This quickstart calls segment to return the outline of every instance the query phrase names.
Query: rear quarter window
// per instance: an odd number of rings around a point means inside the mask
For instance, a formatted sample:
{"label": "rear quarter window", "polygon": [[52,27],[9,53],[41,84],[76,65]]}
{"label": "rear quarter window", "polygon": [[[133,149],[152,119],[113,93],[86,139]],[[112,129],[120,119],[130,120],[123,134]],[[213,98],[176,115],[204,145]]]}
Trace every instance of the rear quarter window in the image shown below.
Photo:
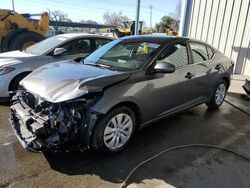
{"label": "rear quarter window", "polygon": [[207,46],[208,58],[209,60],[213,58],[214,54],[214,51],[211,47]]}

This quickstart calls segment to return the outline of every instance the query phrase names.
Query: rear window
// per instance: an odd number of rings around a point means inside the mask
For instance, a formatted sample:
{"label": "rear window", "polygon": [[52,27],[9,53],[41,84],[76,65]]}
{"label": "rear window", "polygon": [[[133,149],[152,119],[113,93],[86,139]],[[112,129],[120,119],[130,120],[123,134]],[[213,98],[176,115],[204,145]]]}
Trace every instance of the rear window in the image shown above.
{"label": "rear window", "polygon": [[193,59],[193,63],[196,63],[205,61],[209,59],[209,58],[206,46],[202,44],[198,43],[190,43],[190,47],[192,52]]}

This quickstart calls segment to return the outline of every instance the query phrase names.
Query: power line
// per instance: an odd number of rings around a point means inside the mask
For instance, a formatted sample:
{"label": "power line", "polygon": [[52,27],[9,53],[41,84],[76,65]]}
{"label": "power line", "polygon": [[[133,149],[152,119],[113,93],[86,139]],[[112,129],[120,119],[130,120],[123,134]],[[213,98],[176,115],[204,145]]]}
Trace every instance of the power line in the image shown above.
{"label": "power line", "polygon": [[[26,0],[26,3],[24,0],[23,3],[28,4],[35,4],[42,5],[40,4],[47,5],[53,8],[55,7],[58,9],[62,8],[71,10],[76,11],[80,13],[83,12],[96,12],[103,13],[106,11],[113,11],[115,12],[119,10],[115,9],[109,9],[105,10],[105,9],[100,7],[100,8],[96,6],[96,7],[89,5],[87,3],[88,0],[85,0],[86,3],[87,4],[75,3],[76,2],[70,3],[67,2],[62,4],[63,3],[59,1],[61,0],[52,0],[54,1],[48,0],[38,0],[34,1]],[[135,17],[136,12],[132,10],[124,10],[123,8],[123,12],[131,18]],[[148,11],[143,10],[142,9],[140,15],[144,17],[144,18],[149,16],[152,17],[152,13]],[[163,15],[163,14],[159,12],[164,12],[155,7],[154,7],[151,9],[158,10],[160,11],[154,11],[154,15]],[[109,3],[110,4],[114,2],[115,1],[109,0],[103,0],[102,5],[103,3],[107,4]],[[150,24],[151,22],[150,27],[152,27],[152,23],[153,21],[151,17],[152,22],[151,20]],[[99,19],[101,19],[102,15],[101,16],[100,14]],[[121,5],[119,3],[115,3],[113,4],[118,4]],[[147,10],[148,10],[149,7],[147,5]],[[79,18],[81,16],[79,13]],[[124,3],[123,3],[124,5],[126,4]]]}
{"label": "power line", "polygon": [[[49,0],[42,0],[47,2],[46,3],[46,4],[56,6],[54,5],[59,5],[60,7],[69,9],[83,11],[82,9],[86,9],[84,11],[90,10],[89,11],[89,12],[93,12],[94,9],[94,11],[101,10],[99,11],[97,12],[102,12],[106,11],[102,8],[93,7],[89,6],[82,6],[79,4],[74,4],[77,6],[75,6],[71,3],[72,4],[64,3],[62,6],[59,1],[54,0],[53,2]],[[126,10],[126,14],[129,13],[130,15],[134,15],[135,13],[134,11],[130,10]],[[117,11],[118,10],[112,9],[109,8],[109,10],[113,11]],[[33,1],[32,3],[40,4],[41,3],[37,2]],[[148,13],[143,13],[146,14],[150,14]],[[38,1],[40,0],[36,0]]]}

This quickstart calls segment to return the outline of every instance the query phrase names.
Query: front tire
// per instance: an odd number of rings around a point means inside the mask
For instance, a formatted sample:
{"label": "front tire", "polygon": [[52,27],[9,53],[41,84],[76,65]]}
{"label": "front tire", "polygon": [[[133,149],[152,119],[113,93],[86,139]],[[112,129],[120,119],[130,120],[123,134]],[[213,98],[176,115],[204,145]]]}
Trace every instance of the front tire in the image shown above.
{"label": "front tire", "polygon": [[221,106],[224,101],[227,91],[228,87],[227,88],[227,83],[223,80],[218,83],[214,93],[210,101],[205,104],[209,107],[207,108],[213,109],[217,109]]}
{"label": "front tire", "polygon": [[94,150],[98,152],[115,153],[124,149],[129,142],[134,132],[136,123],[135,118],[134,112],[129,108],[125,106],[121,107],[116,108],[108,113],[102,118],[100,120],[96,125],[93,132],[91,145]]}

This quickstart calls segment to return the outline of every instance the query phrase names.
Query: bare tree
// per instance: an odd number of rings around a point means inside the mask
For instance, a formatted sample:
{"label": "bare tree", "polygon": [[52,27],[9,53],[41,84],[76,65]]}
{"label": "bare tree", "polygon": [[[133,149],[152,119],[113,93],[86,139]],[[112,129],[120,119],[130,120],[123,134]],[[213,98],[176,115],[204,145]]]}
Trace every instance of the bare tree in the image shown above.
{"label": "bare tree", "polygon": [[108,11],[104,13],[103,18],[105,20],[105,24],[110,25],[116,26],[120,25],[124,22],[129,21],[129,18],[127,16],[123,16],[123,15],[122,11],[121,11],[117,13],[118,12],[113,12],[111,13]]}
{"label": "bare tree", "polygon": [[[59,10],[55,10],[51,11],[52,10],[48,9],[49,16],[51,21],[55,21],[62,22],[62,21],[73,22],[68,18],[68,14]],[[58,31],[59,27],[60,26],[53,26],[56,31]]]}
{"label": "bare tree", "polygon": [[178,4],[176,6],[175,12],[170,14],[171,16],[174,20],[173,26],[173,30],[178,31],[179,27],[180,20],[181,14],[181,10],[182,4],[181,6],[181,1],[179,0]]}

